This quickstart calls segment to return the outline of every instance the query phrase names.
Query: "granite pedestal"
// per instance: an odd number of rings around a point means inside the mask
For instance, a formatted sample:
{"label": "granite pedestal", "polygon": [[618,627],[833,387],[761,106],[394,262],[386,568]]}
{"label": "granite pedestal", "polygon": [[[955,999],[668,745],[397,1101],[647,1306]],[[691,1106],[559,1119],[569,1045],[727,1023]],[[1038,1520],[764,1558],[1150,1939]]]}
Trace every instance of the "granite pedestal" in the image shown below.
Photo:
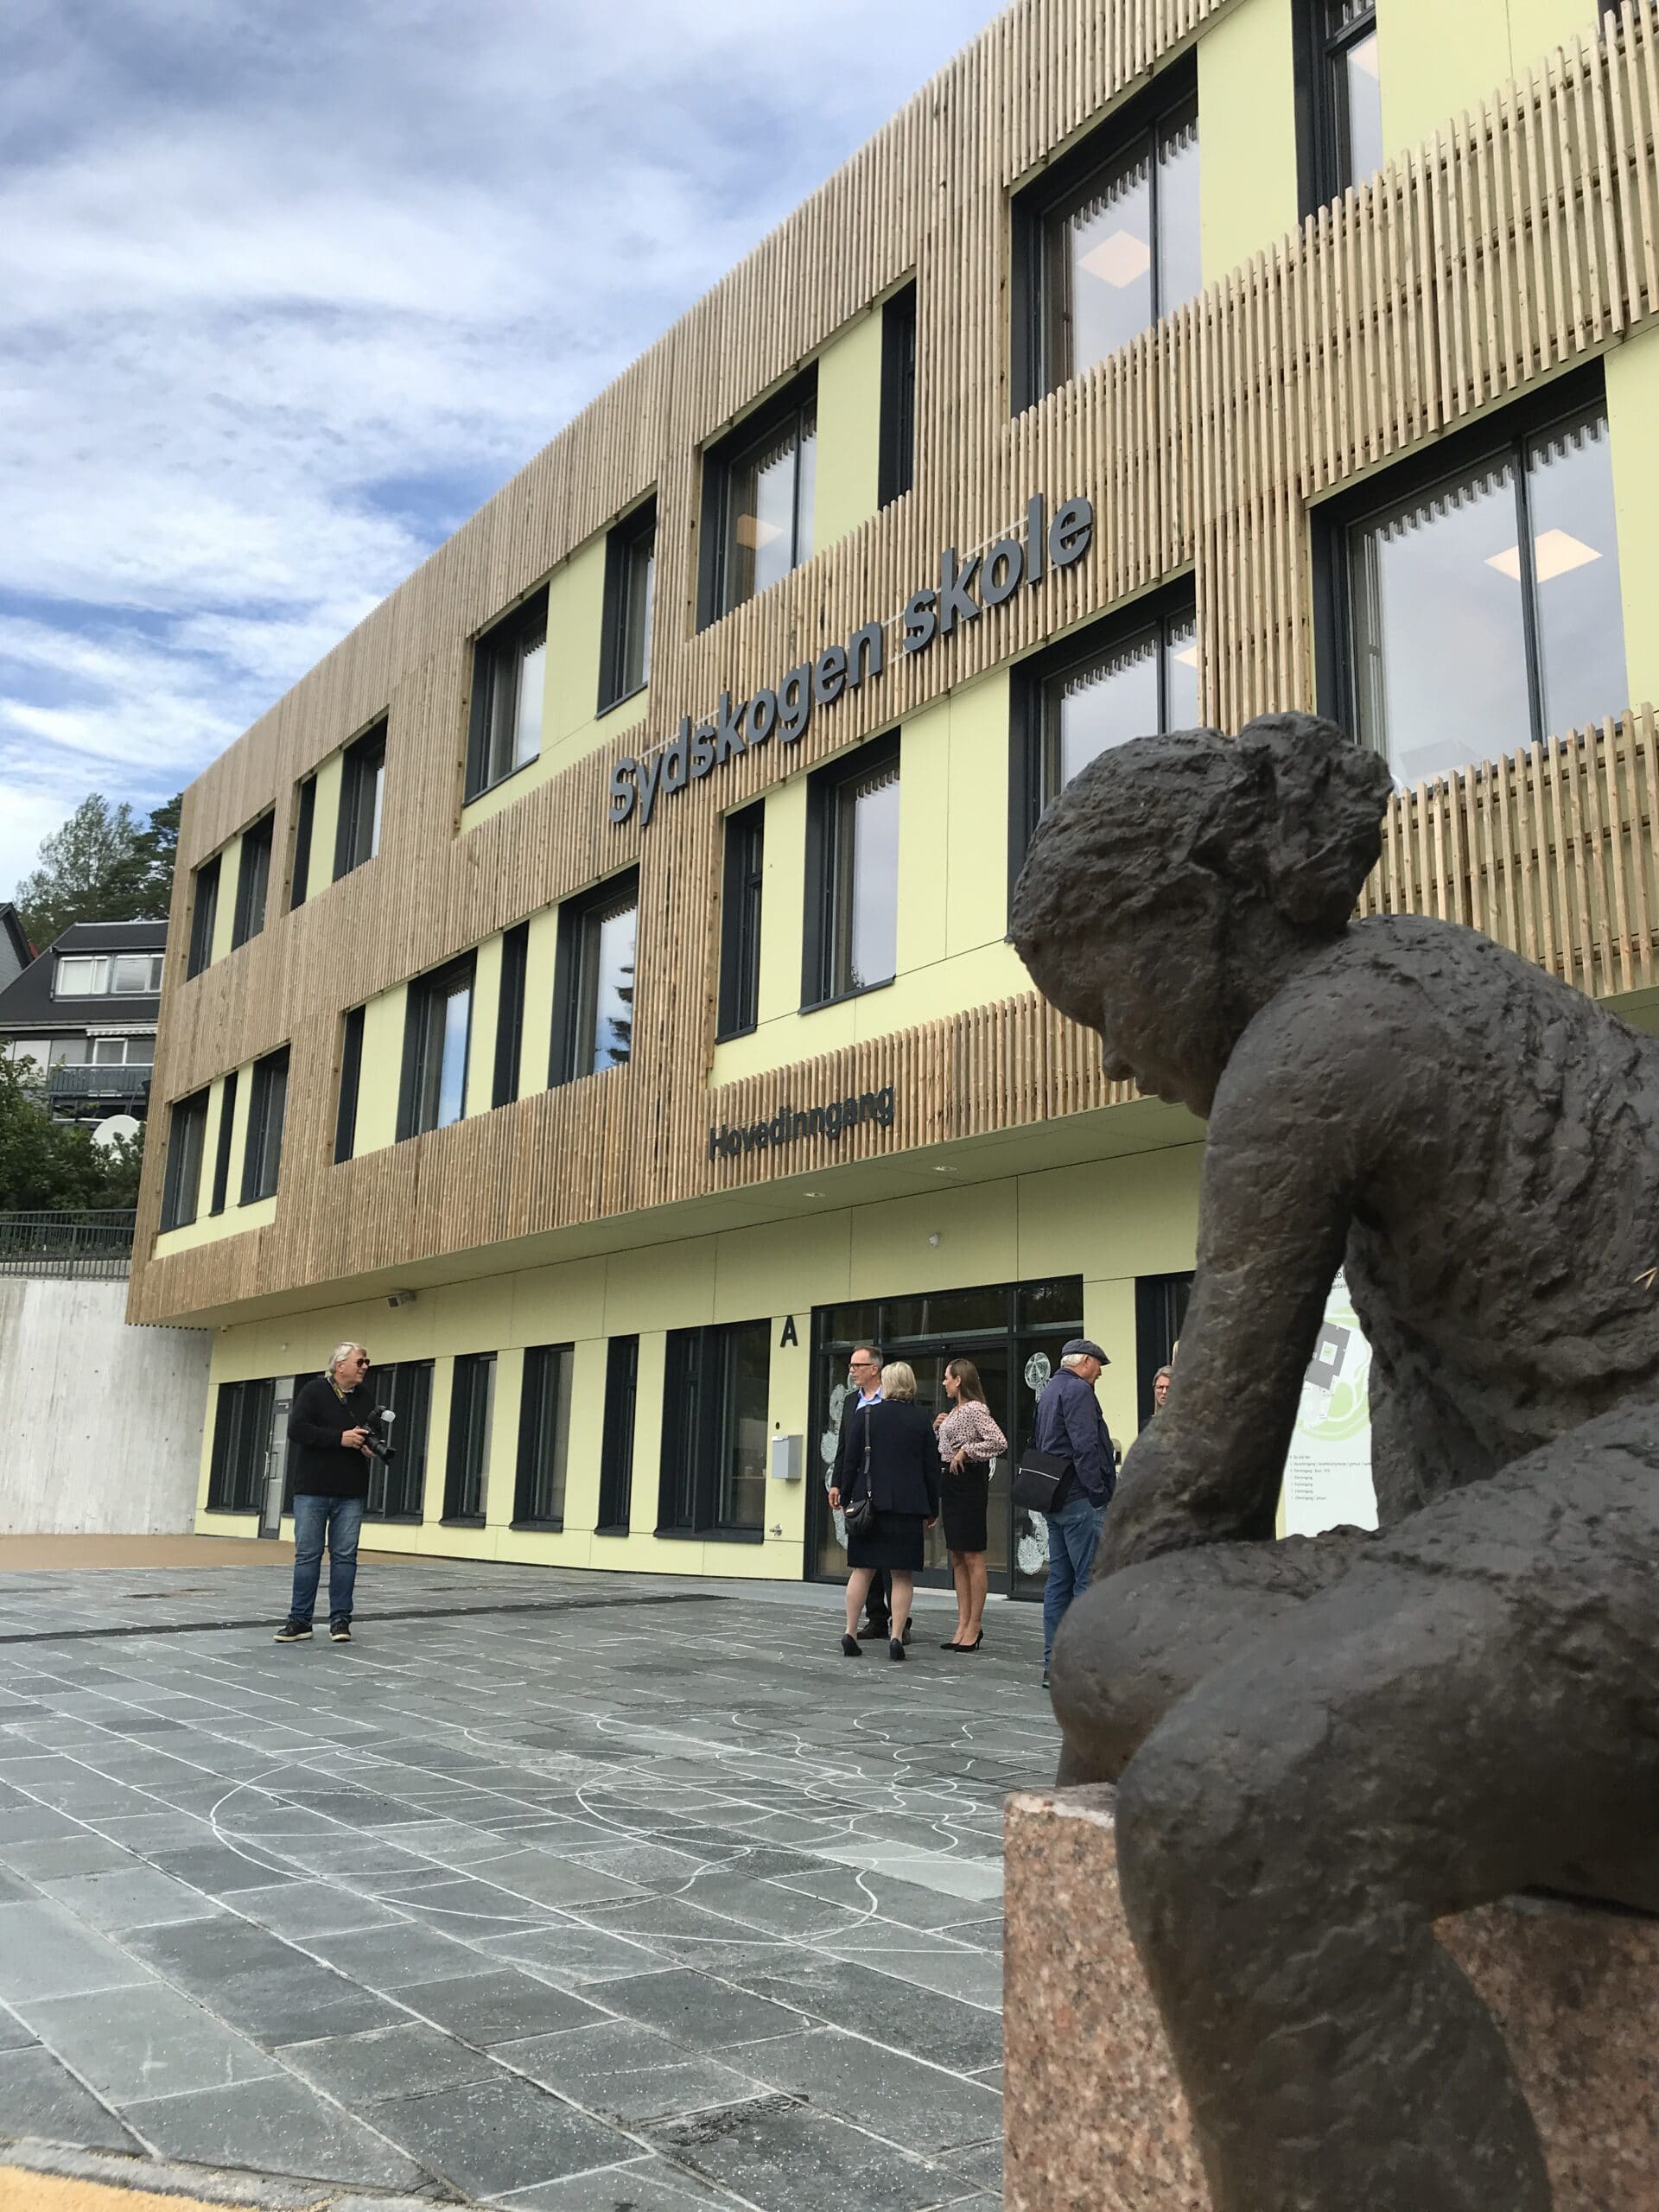
{"label": "granite pedestal", "polygon": [[[1011,2212],[1209,2212],[1210,2202],[1160,2021],[1128,1931],[1117,1890],[1113,1789],[1089,1788],[1011,1796],[1006,1814],[1005,2089],[1005,2201]],[[1504,2033],[1540,2129],[1560,2212],[1652,2212],[1659,2203],[1659,1923],[1623,1914],[1522,1897],[1442,1922],[1440,1937],[1485,1999]]]}

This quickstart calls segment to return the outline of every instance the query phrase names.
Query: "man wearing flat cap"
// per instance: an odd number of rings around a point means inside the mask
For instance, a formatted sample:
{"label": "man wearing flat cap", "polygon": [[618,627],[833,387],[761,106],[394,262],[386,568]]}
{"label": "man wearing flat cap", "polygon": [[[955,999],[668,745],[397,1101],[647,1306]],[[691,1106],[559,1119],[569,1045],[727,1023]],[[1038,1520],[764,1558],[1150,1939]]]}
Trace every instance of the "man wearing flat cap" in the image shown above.
{"label": "man wearing flat cap", "polygon": [[1032,1441],[1034,1450],[1070,1460],[1072,1472],[1047,1516],[1048,1570],[1044,1599],[1044,1687],[1048,1685],[1049,1660],[1060,1623],[1073,1599],[1087,1589],[1106,1511],[1116,1485],[1116,1455],[1094,1388],[1108,1358],[1101,1346],[1082,1337],[1068,1342],[1038,1404]]}

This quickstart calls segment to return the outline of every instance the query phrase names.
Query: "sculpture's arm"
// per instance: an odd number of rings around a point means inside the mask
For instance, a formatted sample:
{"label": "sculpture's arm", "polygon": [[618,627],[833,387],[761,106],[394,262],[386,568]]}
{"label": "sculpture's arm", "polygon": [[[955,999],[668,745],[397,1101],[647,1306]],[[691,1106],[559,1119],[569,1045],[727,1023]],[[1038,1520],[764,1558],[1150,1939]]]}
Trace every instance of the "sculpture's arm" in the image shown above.
{"label": "sculpture's arm", "polygon": [[1343,1260],[1351,1210],[1357,1130],[1352,1101],[1333,1097],[1315,1071],[1286,1074],[1286,1059],[1268,1052],[1249,1055],[1264,1067],[1260,1086],[1230,1067],[1212,1116],[1201,1185],[1198,1271],[1166,1408],[1131,1448],[1103,1533],[1106,1572],[1171,1550],[1223,1541],[1267,1540],[1273,1535],[1284,1461],[1331,1283]]}

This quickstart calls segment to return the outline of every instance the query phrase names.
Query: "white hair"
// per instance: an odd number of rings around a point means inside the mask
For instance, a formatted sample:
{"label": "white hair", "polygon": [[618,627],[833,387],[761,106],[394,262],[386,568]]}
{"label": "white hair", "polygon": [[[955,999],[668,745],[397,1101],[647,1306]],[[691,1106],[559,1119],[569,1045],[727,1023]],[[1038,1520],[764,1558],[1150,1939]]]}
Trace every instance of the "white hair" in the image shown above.
{"label": "white hair", "polygon": [[337,1345],[329,1357],[326,1371],[331,1378],[334,1376],[340,1363],[349,1356],[354,1353],[366,1351],[365,1346],[352,1341],[345,1341]]}
{"label": "white hair", "polygon": [[1085,1354],[1070,1354],[1063,1356],[1060,1363],[1062,1367],[1075,1371],[1093,1356]]}
{"label": "white hair", "polygon": [[905,1362],[893,1362],[884,1366],[880,1376],[883,1399],[904,1402],[915,1400],[917,1385],[913,1369]]}

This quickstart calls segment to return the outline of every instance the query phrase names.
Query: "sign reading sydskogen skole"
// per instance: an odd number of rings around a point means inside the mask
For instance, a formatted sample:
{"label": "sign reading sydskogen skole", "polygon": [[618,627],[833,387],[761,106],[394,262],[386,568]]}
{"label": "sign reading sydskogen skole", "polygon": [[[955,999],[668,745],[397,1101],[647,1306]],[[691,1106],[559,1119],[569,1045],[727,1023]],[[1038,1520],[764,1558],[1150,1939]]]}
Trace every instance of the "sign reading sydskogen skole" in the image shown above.
{"label": "sign reading sydskogen skole", "polygon": [[[639,810],[642,829],[650,826],[658,797],[676,795],[741,754],[775,738],[787,746],[804,737],[816,706],[826,707],[885,671],[884,625],[873,620],[857,630],[844,646],[831,646],[790,671],[780,683],[734,705],[729,692],[722,692],[714,718],[695,724],[685,715],[673,741],[642,759],[626,755],[616,762],[610,779],[610,821],[620,826]],[[1049,568],[1066,569],[1084,558],[1092,541],[1095,517],[1091,501],[1079,496],[1061,503],[1049,520],[1040,493],[1027,503],[1025,537],[1007,537],[962,562],[950,547],[940,557],[938,584],[913,591],[904,607],[901,652],[914,655],[1010,599],[1021,584],[1039,585]]]}

